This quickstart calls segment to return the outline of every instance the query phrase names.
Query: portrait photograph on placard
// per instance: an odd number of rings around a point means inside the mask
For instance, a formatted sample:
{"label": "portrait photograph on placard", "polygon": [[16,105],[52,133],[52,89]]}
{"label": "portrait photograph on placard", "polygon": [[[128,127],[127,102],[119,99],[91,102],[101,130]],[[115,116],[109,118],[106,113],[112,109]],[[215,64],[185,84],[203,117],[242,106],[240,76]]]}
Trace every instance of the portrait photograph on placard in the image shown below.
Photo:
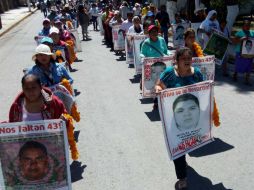
{"label": "portrait photograph on placard", "polygon": [[131,35],[127,34],[125,40],[125,45],[126,59],[126,63],[129,64],[133,64],[134,62],[134,48],[133,35]]}
{"label": "portrait photograph on placard", "polygon": [[253,58],[254,56],[254,38],[250,38],[246,40],[245,40],[242,42],[241,53],[243,57],[248,58]]}
{"label": "portrait photograph on placard", "polygon": [[184,37],[184,33],[187,29],[188,28],[190,27],[190,23],[182,23],[178,24],[174,24],[172,25],[173,29],[173,44],[175,48],[183,47],[185,43]]}
{"label": "portrait photograph on placard", "polygon": [[171,89],[164,90],[159,96],[159,109],[163,124],[164,133],[165,139],[167,145],[170,158],[174,160],[179,157],[212,141],[211,129],[212,125],[212,121],[211,117],[213,108],[212,104],[213,98],[212,81],[207,81],[192,85],[179,88]]}
{"label": "portrait photograph on placard", "polygon": [[48,124],[52,126],[56,123],[50,121],[45,125],[40,121],[34,124],[36,122],[17,123],[5,124],[5,126],[0,125],[1,130],[13,129],[13,133],[17,133],[8,136],[0,135],[0,147],[1,169],[1,181],[3,182],[0,187],[5,187],[5,189],[20,189],[29,190],[37,188],[37,189],[41,189],[58,190],[56,189],[66,190],[70,190],[70,174],[69,170],[67,148],[68,150],[67,141],[67,136],[63,130],[65,124],[62,129],[56,130],[52,128],[52,132],[47,132],[51,130],[47,128]]}
{"label": "portrait photograph on placard", "polygon": [[223,60],[227,50],[229,42],[229,40],[223,36],[216,33],[213,33],[206,46],[203,51],[205,54],[210,55],[214,55],[216,59],[220,60],[221,61]]}
{"label": "portrait photograph on placard", "polygon": [[125,50],[125,44],[124,31],[120,29],[120,25],[116,25],[112,27],[112,33],[114,48],[114,50]]}
{"label": "portrait photograph on placard", "polygon": [[206,56],[204,57],[193,57],[192,60],[192,66],[194,67],[198,67],[200,70],[204,81],[209,80],[214,80],[215,74],[215,57],[213,56]]}
{"label": "portrait photograph on placard", "polygon": [[136,35],[132,36],[134,37],[134,64],[136,72],[136,74],[141,74],[142,72],[142,63],[140,53],[141,45],[147,37],[146,35]]}
{"label": "portrait photograph on placard", "polygon": [[160,77],[160,74],[165,70],[167,66],[171,66],[173,63],[174,59],[173,55],[171,56],[167,56],[159,58],[146,58],[143,60],[142,71],[142,96],[145,98],[154,97],[156,96],[154,87],[157,81]]}

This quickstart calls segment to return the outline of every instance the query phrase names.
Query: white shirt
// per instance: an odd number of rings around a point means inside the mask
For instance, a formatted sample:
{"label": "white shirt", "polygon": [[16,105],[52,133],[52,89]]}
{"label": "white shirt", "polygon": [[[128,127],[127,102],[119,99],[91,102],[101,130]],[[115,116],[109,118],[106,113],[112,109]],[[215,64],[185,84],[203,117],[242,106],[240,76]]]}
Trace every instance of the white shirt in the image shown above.
{"label": "white shirt", "polygon": [[143,27],[144,26],[140,25],[141,29],[141,33],[136,33],[134,29],[134,25],[133,25],[129,28],[128,33],[129,34],[141,34],[143,31]]}
{"label": "white shirt", "polygon": [[129,20],[125,20],[122,24],[120,28],[121,29],[125,31],[127,33],[129,29],[133,24],[134,23],[127,21]]}

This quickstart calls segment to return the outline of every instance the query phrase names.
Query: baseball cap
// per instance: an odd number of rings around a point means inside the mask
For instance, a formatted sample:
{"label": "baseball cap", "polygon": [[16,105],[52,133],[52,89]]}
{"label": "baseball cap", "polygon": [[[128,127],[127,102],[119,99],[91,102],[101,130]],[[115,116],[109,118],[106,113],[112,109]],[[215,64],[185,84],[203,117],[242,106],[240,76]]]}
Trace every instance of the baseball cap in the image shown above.
{"label": "baseball cap", "polygon": [[41,44],[36,47],[34,55],[32,56],[32,60],[35,61],[36,57],[36,55],[40,54],[49,55],[53,55],[53,54],[50,49],[50,47],[44,44]]}
{"label": "baseball cap", "polygon": [[151,17],[149,16],[154,16],[154,13],[152,11],[148,11],[146,16]]}
{"label": "baseball cap", "polygon": [[150,25],[148,28],[148,32],[149,32],[154,29],[158,30],[158,27],[154,25]]}
{"label": "baseball cap", "polygon": [[46,43],[48,43],[53,44],[53,40],[49,37],[44,37],[43,39],[42,37],[41,44]]}

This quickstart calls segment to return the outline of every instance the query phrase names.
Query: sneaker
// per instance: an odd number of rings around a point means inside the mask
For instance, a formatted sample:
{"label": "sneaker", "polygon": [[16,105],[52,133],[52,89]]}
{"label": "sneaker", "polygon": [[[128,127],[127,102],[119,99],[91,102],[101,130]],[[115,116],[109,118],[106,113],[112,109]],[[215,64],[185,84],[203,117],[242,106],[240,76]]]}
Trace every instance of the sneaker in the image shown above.
{"label": "sneaker", "polygon": [[186,179],[182,179],[176,182],[175,186],[175,190],[187,190],[188,189],[187,184],[187,179],[185,178]]}

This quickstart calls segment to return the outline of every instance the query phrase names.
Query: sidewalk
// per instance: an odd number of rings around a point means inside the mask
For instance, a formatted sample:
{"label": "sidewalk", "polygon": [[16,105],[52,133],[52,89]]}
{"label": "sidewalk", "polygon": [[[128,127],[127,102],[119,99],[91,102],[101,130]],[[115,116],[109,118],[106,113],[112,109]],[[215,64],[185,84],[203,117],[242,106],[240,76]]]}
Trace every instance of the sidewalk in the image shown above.
{"label": "sidewalk", "polygon": [[37,10],[37,8],[33,9],[33,7],[31,12],[28,11],[28,7],[21,7],[16,9],[10,10],[2,14],[1,15],[2,25],[2,29],[0,29],[0,37],[2,36],[10,30],[17,25],[22,21],[32,14]]}

